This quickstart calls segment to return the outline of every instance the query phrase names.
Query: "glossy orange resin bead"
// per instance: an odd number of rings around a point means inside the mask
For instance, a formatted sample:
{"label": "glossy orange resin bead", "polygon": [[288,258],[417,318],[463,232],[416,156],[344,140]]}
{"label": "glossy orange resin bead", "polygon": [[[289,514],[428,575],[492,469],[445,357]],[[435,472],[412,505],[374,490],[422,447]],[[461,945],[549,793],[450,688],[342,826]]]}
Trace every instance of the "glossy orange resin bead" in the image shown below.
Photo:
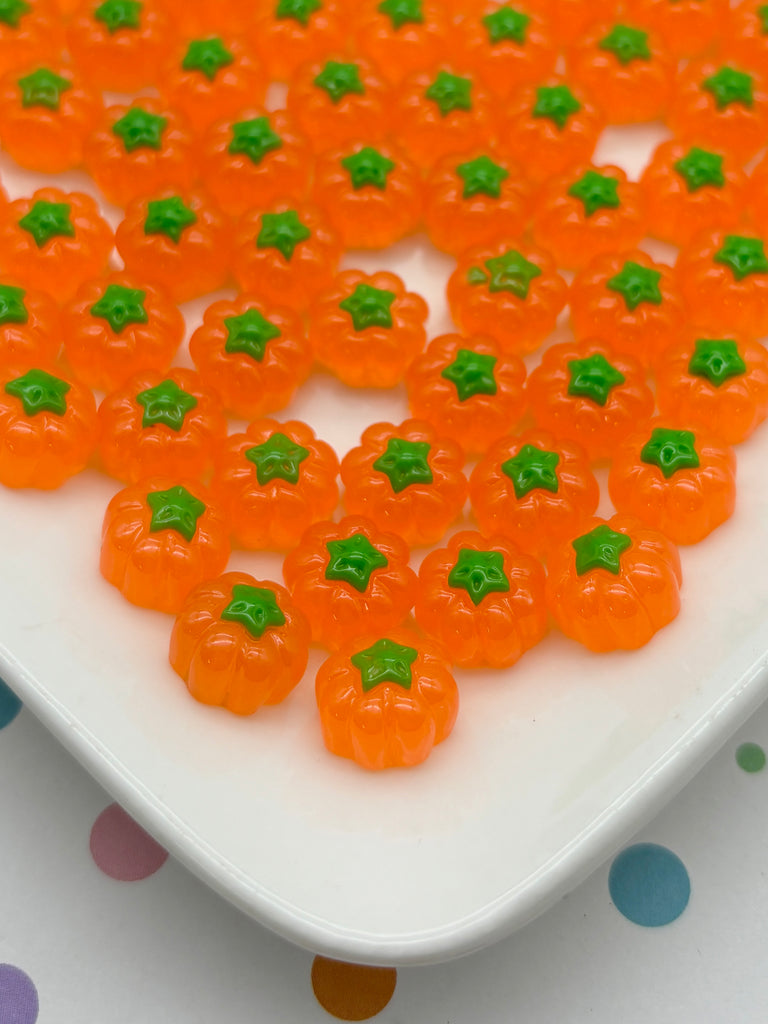
{"label": "glossy orange resin bead", "polygon": [[73,380],[60,376],[57,370],[45,370],[38,368],[4,366],[0,371],[0,484],[14,488],[54,489],[85,468],[96,446],[98,434],[95,400],[90,390]]}
{"label": "glossy orange resin bead", "polygon": [[175,622],[171,636],[169,658],[172,667],[184,680],[191,695],[200,703],[221,707],[240,716],[253,715],[260,707],[281,703],[303,678],[308,658],[309,629],[304,616],[295,608],[285,588],[271,581],[258,580],[243,572],[229,572],[202,584],[189,594]]}
{"label": "glossy orange resin bead", "polygon": [[436,0],[362,0],[353,8],[353,29],[356,46],[359,52],[375,64],[383,76],[392,84],[398,84],[409,75],[436,67],[447,53],[449,40],[449,21],[441,3]]}
{"label": "glossy orange resin bead", "polygon": [[118,492],[108,504],[103,523],[100,568],[102,576],[117,588],[129,602],[138,606],[174,614],[180,611],[193,588],[223,572],[230,554],[228,524],[219,507],[200,483],[169,478],[156,478],[133,484]]}
{"label": "glossy orange resin bead", "polygon": [[655,364],[669,345],[679,340],[689,323],[689,314],[680,292],[676,274],[670,267],[654,261],[642,251],[634,250],[623,253],[598,257],[576,276],[572,282],[570,304],[572,325],[577,338],[599,338],[609,343],[614,351],[631,355],[646,368]]}
{"label": "glossy orange resin bead", "polygon": [[551,78],[545,84],[521,91],[515,101],[509,103],[501,118],[499,142],[502,151],[518,163],[529,180],[538,184],[569,169],[589,162],[605,122],[604,117],[575,84]]}
{"label": "glossy orange resin bead", "polygon": [[631,21],[622,19],[620,23],[607,23],[594,28],[572,48],[568,58],[569,73],[603,114],[609,124],[623,124],[650,121],[663,117],[672,93],[677,61],[657,38]]}
{"label": "glossy orange resin bead", "polygon": [[352,449],[342,460],[341,476],[345,489],[343,500],[348,513],[369,517],[380,529],[396,532],[410,545],[427,545],[437,543],[450,525],[459,515],[466,499],[467,481],[463,472],[464,454],[456,442],[440,437],[428,423],[416,420],[407,420],[398,427],[388,423],[373,424],[363,432],[360,446]]}
{"label": "glossy orange resin bead", "polygon": [[0,13],[0,74],[40,63],[57,63],[63,58],[64,40],[60,18],[50,0],[4,0]]}
{"label": "glossy orange resin bead", "polygon": [[373,144],[384,141],[391,126],[392,102],[391,89],[369,62],[358,58],[352,59],[342,53],[303,65],[292,78],[288,91],[286,103],[288,113],[317,153],[362,142]]}
{"label": "glossy orange resin bead", "polygon": [[22,284],[32,289],[45,291],[60,302],[68,301],[83,282],[105,271],[114,242],[112,229],[101,216],[97,203],[87,194],[76,192],[68,193],[52,186],[37,190],[31,197],[16,200],[5,207],[0,207],[0,262],[4,272],[9,272]]}
{"label": "glossy orange resin bead", "polygon": [[48,366],[54,364],[61,345],[61,321],[58,306],[45,292],[21,288],[12,278],[4,277],[0,283],[0,367]]}
{"label": "glossy orange resin bead", "polygon": [[158,79],[158,87],[170,108],[181,112],[195,133],[201,133],[216,121],[233,117],[241,110],[258,103],[263,103],[267,85],[266,73],[250,48],[239,38],[211,35],[201,38],[194,38],[179,46],[175,51],[173,59]]}
{"label": "glossy orange resin bead", "polygon": [[383,532],[367,519],[357,516],[347,516],[338,523],[326,521],[316,522],[306,532],[297,547],[288,554],[283,565],[284,578],[296,604],[306,615],[311,625],[313,641],[333,650],[365,632],[384,632],[403,623],[412,608],[416,594],[416,574],[409,566],[409,549],[405,542],[395,534]]}
{"label": "glossy orange resin bead", "polygon": [[328,291],[322,294],[310,311],[309,340],[316,359],[349,386],[391,388],[402,380],[408,367],[422,350],[426,341],[427,304],[420,295],[406,291],[403,280],[388,272],[379,272],[369,276],[360,271],[352,270],[340,273]]}
{"label": "glossy orange resin bead", "polygon": [[325,745],[335,755],[353,760],[363,768],[370,770],[411,767],[426,761],[435,746],[446,739],[454,728],[459,706],[459,692],[444,654],[438,646],[409,629],[399,627],[381,635],[370,632],[351,641],[321,665],[316,678],[316,698]]}
{"label": "glossy orange resin bead", "polygon": [[537,425],[557,436],[578,443],[592,459],[607,459],[621,440],[651,418],[654,408],[654,396],[647,384],[645,372],[637,361],[630,356],[613,351],[606,343],[595,339],[554,345],[544,353],[540,365],[532,371],[527,383],[527,396]]}
{"label": "glossy orange resin bead", "polygon": [[524,355],[536,349],[554,328],[558,317],[566,302],[568,288],[549,254],[533,247],[503,242],[487,249],[471,250],[461,256],[447,286],[448,303],[454,320],[464,334],[479,334],[491,336],[503,351]]}
{"label": "glossy orange resin bead", "polygon": [[558,52],[551,26],[532,6],[519,5],[515,2],[497,6],[487,3],[476,4],[476,10],[464,16],[457,34],[457,60],[465,61],[487,90],[497,97],[507,99],[523,86],[528,86],[547,78],[554,70]]}
{"label": "glossy orange resin bead", "polygon": [[309,192],[313,163],[312,152],[307,142],[294,128],[291,120],[283,110],[269,113],[256,109],[247,109],[236,115],[237,120],[224,120],[213,125],[203,140],[199,154],[199,173],[204,184],[220,208],[229,216],[238,217],[251,209],[267,207],[279,199],[302,200]]}
{"label": "glossy orange resin bead", "polygon": [[768,157],[766,155],[754,169],[749,179],[746,191],[749,210],[754,224],[758,225],[768,223]]}
{"label": "glossy orange resin bead", "polygon": [[626,0],[627,17],[647,26],[655,31],[665,46],[675,58],[691,58],[713,49],[721,38],[729,19],[729,0]]}
{"label": "glossy orange resin bead", "polygon": [[254,4],[253,0],[227,0],[226,4],[218,0],[194,0],[194,4],[186,0],[158,0],[159,5],[180,35],[189,38],[222,32],[228,35],[244,33],[253,26],[254,14],[264,10],[264,3],[260,0]]}
{"label": "glossy orange resin bead", "polygon": [[702,231],[735,227],[743,217],[746,176],[733,159],[721,153],[685,143],[671,141],[660,144],[640,178],[648,233],[675,246],[687,246]]}
{"label": "glossy orange resin bead", "polygon": [[548,568],[547,585],[547,600],[550,612],[563,633],[595,652],[638,649],[648,643],[655,633],[672,621],[680,610],[679,589],[683,579],[677,549],[667,538],[629,516],[617,515],[608,520],[594,519],[583,525],[586,531],[555,553]]}
{"label": "glossy orange resin bead", "polygon": [[83,284],[63,312],[62,331],[65,358],[78,378],[91,387],[108,392],[114,390],[136,373],[151,370],[163,372],[168,368],[184,336],[184,321],[180,312],[163,291],[125,273],[115,273]]}
{"label": "glossy orange resin bead", "polygon": [[690,318],[695,324],[725,337],[734,332],[754,337],[761,337],[768,334],[768,253],[765,239],[755,234],[731,234],[722,231],[698,237],[694,245],[682,251],[678,259],[677,270],[680,286],[689,306]]}
{"label": "glossy orange resin bead", "polygon": [[235,300],[221,300],[211,305],[204,313],[202,325],[195,330],[189,342],[190,356],[208,386],[217,392],[228,411],[238,417],[250,420],[285,407],[308,375],[312,364],[312,354],[301,318],[290,309],[283,307],[265,307],[259,300],[242,294]]}
{"label": "glossy orange resin bead", "polygon": [[379,249],[388,247],[416,229],[421,219],[423,189],[418,169],[404,154],[388,143],[375,146],[355,146],[321,155],[317,160],[313,192],[314,201],[323,209],[331,225],[338,234],[345,248]]}
{"label": "glossy orange resin bead", "polygon": [[191,186],[196,175],[196,170],[192,156],[192,134],[181,116],[164,107],[160,101],[150,98],[134,100],[129,106],[119,105],[108,107],[100,125],[85,142],[84,157],[86,168],[105,197],[116,205],[125,206],[132,200],[159,192],[165,189],[184,190]]}
{"label": "glossy orange resin bead", "polygon": [[259,297],[269,304],[288,306],[302,313],[332,282],[343,248],[341,241],[326,223],[322,212],[313,206],[280,203],[265,211],[254,211],[239,222],[234,238],[233,273],[242,290]]}
{"label": "glossy orange resin bead", "polygon": [[515,354],[503,354],[491,339],[448,334],[434,339],[423,354],[414,361],[406,375],[410,411],[413,418],[429,421],[440,434],[459,443],[468,455],[482,454],[492,441],[510,432],[522,417],[526,408],[524,385],[526,372],[524,362]]}
{"label": "glossy orange resin bead", "polygon": [[768,87],[764,79],[751,69],[739,67],[727,55],[717,60],[693,63],[680,71],[667,117],[668,126],[683,141],[690,141],[729,155],[737,162],[747,162],[764,146],[768,134]]}
{"label": "glossy orange resin bead", "polygon": [[233,538],[239,546],[253,550],[289,550],[295,546],[312,523],[330,518],[338,503],[338,481],[339,463],[333,448],[317,438],[309,425],[296,421],[279,422],[262,418],[249,424],[245,433],[231,435],[220,447],[212,486],[228,515]]}
{"label": "glossy orange resin bead", "polygon": [[420,566],[415,612],[416,622],[427,634],[441,644],[454,664],[469,668],[508,668],[543,638],[547,630],[548,615],[545,598],[545,573],[539,562],[502,537],[485,538],[479,533],[467,531],[454,535],[446,546],[428,554]]}
{"label": "glossy orange resin bead", "polygon": [[684,342],[668,350],[663,361],[656,370],[656,396],[660,412],[664,418],[675,417],[695,430],[701,430],[729,444],[736,444],[746,439],[768,415],[768,351],[758,342],[729,338],[698,338],[692,342]]}
{"label": "glossy orange resin bead", "polygon": [[43,65],[7,73],[0,82],[0,141],[4,150],[22,167],[51,174],[77,167],[83,162],[83,143],[96,126],[103,109],[100,95],[81,84],[70,70],[55,65],[56,70]]}
{"label": "glossy orange resin bead", "polygon": [[584,0],[534,0],[534,9],[543,8],[548,15],[549,23],[554,34],[562,46],[567,48],[579,43],[587,31],[596,23],[608,21],[616,16],[617,8],[616,0],[596,0],[590,3],[584,3]]}
{"label": "glossy orange resin bead", "polygon": [[622,168],[611,166],[576,168],[544,185],[537,194],[532,217],[532,235],[536,244],[551,254],[560,268],[580,269],[599,255],[635,248],[647,231],[639,185],[628,180]]}
{"label": "glossy orange resin bead", "polygon": [[759,70],[768,67],[768,12],[766,8],[765,0],[745,0],[730,11],[725,35],[724,48],[740,64]]}
{"label": "glossy orange resin bead", "polygon": [[348,17],[334,0],[270,0],[267,12],[253,23],[250,35],[271,78],[289,82],[298,66],[327,54],[344,50],[349,36]]}
{"label": "glossy orange resin bead", "polygon": [[136,198],[126,209],[125,217],[116,230],[116,245],[128,271],[155,283],[165,289],[175,302],[185,302],[222,287],[228,281],[231,259],[231,238],[229,224],[204,194],[197,192],[178,193],[167,189],[149,197]]}
{"label": "glossy orange resin bead", "polygon": [[438,162],[426,178],[424,205],[424,222],[431,241],[438,248],[457,256],[471,248],[493,245],[498,239],[519,237],[523,226],[528,218],[528,204],[531,190],[518,166],[490,151],[480,148],[458,155],[451,155]]}
{"label": "glossy orange resin bead", "polygon": [[99,407],[100,436],[99,451],[104,469],[111,476],[132,484],[153,476],[163,476],[204,480],[212,468],[214,451],[226,438],[227,425],[218,397],[203,386],[197,372],[188,369],[174,368],[164,373],[149,370],[131,377],[123,386],[107,395]]}
{"label": "glossy orange resin bead", "polygon": [[397,128],[397,137],[413,161],[424,171],[429,171],[439,159],[450,154],[461,153],[483,146],[493,145],[498,130],[496,117],[490,96],[469,76],[442,67],[436,71],[420,72],[405,80],[398,91],[393,117]]}
{"label": "glossy orange resin bead", "polygon": [[575,532],[596,510],[599,498],[598,484],[590,468],[586,452],[573,442],[562,440],[543,430],[530,430],[518,435],[503,437],[493,443],[471,473],[469,491],[473,514],[482,533],[488,536],[500,535],[512,539],[521,549],[543,559]]}
{"label": "glossy orange resin bead", "polygon": [[[656,419],[626,438],[613,455],[608,482],[611,499],[618,512],[636,516],[649,526],[660,531],[676,544],[693,544],[703,539],[732,515],[736,498],[736,460],[732,449],[704,433],[671,428],[666,420]],[[673,423],[681,423],[677,414]]]}
{"label": "glossy orange resin bead", "polygon": [[129,93],[153,84],[170,48],[171,26],[159,4],[126,0],[86,0],[67,25],[67,46],[75,64],[86,79],[96,88]]}

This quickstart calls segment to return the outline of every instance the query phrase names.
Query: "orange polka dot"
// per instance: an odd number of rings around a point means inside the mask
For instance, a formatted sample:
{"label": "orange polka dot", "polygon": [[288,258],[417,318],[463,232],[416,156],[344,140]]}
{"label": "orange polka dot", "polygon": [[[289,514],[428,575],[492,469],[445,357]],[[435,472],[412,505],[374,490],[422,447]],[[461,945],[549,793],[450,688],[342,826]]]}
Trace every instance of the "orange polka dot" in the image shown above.
{"label": "orange polka dot", "polygon": [[394,994],[397,978],[396,969],[365,966],[328,959],[317,955],[312,966],[311,979],[315,996],[323,1008],[334,1017],[347,1021],[366,1020],[380,1013],[388,1004]]}

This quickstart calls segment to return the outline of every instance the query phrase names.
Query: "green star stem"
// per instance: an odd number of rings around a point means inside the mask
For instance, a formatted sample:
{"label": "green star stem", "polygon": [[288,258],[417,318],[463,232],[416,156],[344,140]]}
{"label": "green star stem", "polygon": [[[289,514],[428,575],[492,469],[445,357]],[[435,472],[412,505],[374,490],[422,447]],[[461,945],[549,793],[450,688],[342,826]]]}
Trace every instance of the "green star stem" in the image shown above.
{"label": "green star stem", "polygon": [[455,385],[459,401],[464,402],[477,395],[495,395],[498,391],[494,371],[497,361],[495,356],[479,353],[470,349],[460,348],[457,352],[454,360],[441,371],[441,376]]}
{"label": "green star stem", "polygon": [[706,186],[721,188],[725,186],[725,177],[723,171],[723,157],[718,154],[701,149],[693,146],[684,157],[674,163],[674,168],[683,179],[689,193],[693,193]]}
{"label": "green star stem", "polygon": [[512,483],[516,499],[521,501],[532,491],[539,489],[558,494],[559,482],[557,472],[560,456],[557,452],[539,448],[530,444],[524,444],[517,453],[501,464],[501,469]]}
{"label": "green star stem", "polygon": [[463,182],[463,199],[469,199],[482,194],[494,199],[500,199],[502,183],[509,178],[509,171],[493,161],[485,154],[472,160],[457,165],[456,172]]}
{"label": "green star stem", "polygon": [[29,321],[29,314],[24,299],[27,292],[22,288],[5,284],[0,284],[0,325],[11,323],[21,324]]}
{"label": "green star stem", "polygon": [[256,240],[256,246],[261,249],[268,248],[273,248],[280,252],[284,259],[290,262],[293,257],[295,250],[301,243],[311,238],[311,231],[300,219],[297,210],[288,210],[281,213],[266,213],[262,214],[260,230]]}
{"label": "green star stem", "polygon": [[67,409],[66,395],[72,387],[69,383],[42,370],[34,368],[5,384],[5,392],[21,401],[25,415],[31,417],[43,412],[49,412],[58,416],[65,416]]}
{"label": "green star stem", "polygon": [[164,235],[178,245],[185,231],[197,222],[197,215],[178,195],[159,200],[150,200],[147,205],[147,214],[144,224],[144,235]]}
{"label": "green star stem", "polygon": [[183,430],[187,414],[198,406],[198,399],[181,388],[171,379],[165,379],[154,387],[136,394],[136,401],[144,410],[142,421],[142,429],[148,429],[158,426],[164,426],[176,432]]}
{"label": "green star stem", "polygon": [[682,469],[694,469],[699,467],[700,461],[695,446],[695,435],[692,431],[663,428],[655,428],[652,432],[651,436],[641,450],[640,457],[641,461],[647,464],[656,466],[667,480]]}
{"label": "green star stem", "polygon": [[412,441],[400,438],[389,438],[385,452],[372,463],[373,470],[381,473],[387,477],[394,493],[399,494],[408,487],[414,485],[428,485],[433,483],[433,474],[428,459],[431,449],[427,442]]}
{"label": "green star stem", "polygon": [[270,589],[235,583],[232,588],[232,596],[230,601],[221,613],[221,620],[241,624],[254,639],[260,639],[268,629],[278,628],[286,623],[285,617],[277,602],[276,593]]}
{"label": "green star stem", "polygon": [[652,55],[648,43],[648,33],[637,28],[625,25],[617,25],[597,44],[600,49],[613,53],[617,60],[625,66],[634,61],[651,61]]}
{"label": "green star stem", "polygon": [[606,524],[602,524],[571,542],[576,555],[575,564],[577,574],[581,576],[595,570],[604,570],[618,576],[621,571],[621,556],[632,544],[631,538],[625,534],[614,530]]}
{"label": "green star stem", "polygon": [[165,530],[173,530],[189,543],[196,536],[198,519],[206,512],[206,505],[185,488],[179,485],[166,490],[152,491],[147,494],[147,504],[152,514],[149,528],[150,532],[159,532]]}
{"label": "green star stem", "polygon": [[498,551],[479,551],[469,548],[460,548],[456,562],[448,575],[448,585],[453,588],[465,590],[476,607],[491,593],[504,593],[510,591],[510,582],[504,570],[503,554]]}
{"label": "green star stem", "polygon": [[620,207],[621,203],[618,193],[619,181],[615,178],[589,169],[575,182],[568,188],[568,195],[580,200],[583,206],[585,217],[590,218],[600,209],[616,209]]}
{"label": "green star stem", "polygon": [[360,76],[360,69],[356,63],[342,63],[329,60],[314,80],[315,85],[325,91],[332,103],[336,105],[345,97],[350,94],[365,95],[365,88]]}
{"label": "green star stem", "polygon": [[130,288],[115,284],[109,284],[101,297],[90,309],[90,314],[95,317],[104,319],[108,322],[113,333],[117,335],[121,334],[124,329],[131,324],[148,323],[148,315],[145,305],[146,294],[144,290]]}
{"label": "green star stem", "polygon": [[154,114],[139,107],[132,107],[112,125],[112,133],[122,140],[126,153],[132,153],[138,149],[146,148],[158,151],[162,150],[163,140],[163,134],[167,125],[167,118],[163,116]]}
{"label": "green star stem", "polygon": [[228,152],[232,155],[244,154],[253,164],[258,165],[268,153],[282,147],[282,138],[272,129],[267,115],[245,121],[236,122],[231,125],[232,138],[228,146]]}
{"label": "green star stem", "polygon": [[570,376],[568,387],[568,395],[587,398],[601,406],[605,406],[611,393],[614,388],[624,383],[625,379],[624,375],[619,371],[600,353],[596,353],[583,359],[569,360],[568,365]]}
{"label": "green star stem", "polygon": [[245,458],[255,466],[257,479],[260,486],[265,486],[275,480],[281,480],[294,485],[298,483],[301,471],[301,465],[310,455],[309,450],[295,442],[285,434],[276,431],[265,442],[245,450]]}
{"label": "green star stem", "polygon": [[396,163],[371,147],[364,147],[356,153],[344,158],[340,161],[341,165],[349,174],[351,185],[355,191],[367,186],[383,190],[387,188],[388,176],[396,167]]}
{"label": "green star stem", "polygon": [[268,343],[281,336],[281,331],[256,308],[252,308],[239,315],[224,318],[224,323],[227,333],[227,339],[225,343],[225,351],[230,354],[242,353],[258,362],[263,361]]}
{"label": "green star stem", "polygon": [[29,74],[18,79],[18,85],[20,89],[22,106],[26,108],[38,106],[55,111],[59,110],[62,93],[72,88],[71,82],[47,68],[42,67]]}
{"label": "green star stem", "polygon": [[393,328],[393,320],[391,308],[396,298],[396,294],[390,290],[380,289],[365,283],[358,283],[351,294],[339,303],[339,308],[350,314],[355,332],[359,332],[373,327],[388,328]]}
{"label": "green star stem", "polygon": [[353,654],[350,659],[353,666],[359,671],[362,689],[366,693],[382,683],[389,682],[396,684],[407,690],[412,686],[412,666],[418,655],[418,651],[412,647],[400,644],[388,638],[382,638],[366,649]]}
{"label": "green star stem", "polygon": [[454,111],[462,111],[467,112],[472,110],[472,100],[471,96],[472,79],[455,75],[441,70],[435,79],[425,92],[425,97],[435,103],[439,110],[441,117],[445,118]]}
{"label": "green star stem", "polygon": [[369,586],[371,576],[375,570],[388,567],[388,560],[384,554],[372,544],[364,534],[357,533],[347,538],[329,541],[325,544],[329,554],[329,559],[325,572],[325,578],[331,581],[344,582],[361,593],[365,593]]}
{"label": "green star stem", "polygon": [[43,200],[37,200],[28,213],[18,221],[19,226],[31,234],[37,247],[41,248],[52,239],[60,236],[75,237],[75,229],[70,217],[71,209],[69,203],[56,203]]}
{"label": "green star stem", "polygon": [[234,60],[233,54],[225,46],[221,38],[217,37],[212,37],[207,39],[193,40],[189,44],[181,65],[182,69],[186,71],[196,71],[203,75],[208,81],[213,82],[221,69],[232,64]]}
{"label": "green star stem", "polygon": [[694,348],[694,352],[689,362],[688,371],[691,375],[698,376],[708,380],[711,385],[718,388],[733,377],[740,376],[747,372],[747,366],[739,352],[737,341],[730,339],[696,339]]}
{"label": "green star stem", "polygon": [[633,312],[641,303],[648,303],[658,305],[662,304],[663,298],[659,285],[661,278],[661,272],[643,266],[632,261],[626,261],[620,272],[605,283],[607,288],[621,295],[628,310]]}
{"label": "green star stem", "polygon": [[537,88],[535,105],[532,110],[532,117],[550,119],[561,132],[565,129],[571,116],[581,110],[581,104],[575,97],[569,88],[563,85],[549,87],[545,86]]}
{"label": "green star stem", "polygon": [[768,258],[766,257],[763,240],[755,237],[729,235],[724,238],[723,245],[713,257],[714,261],[727,267],[737,282],[753,274],[761,274],[768,273]]}

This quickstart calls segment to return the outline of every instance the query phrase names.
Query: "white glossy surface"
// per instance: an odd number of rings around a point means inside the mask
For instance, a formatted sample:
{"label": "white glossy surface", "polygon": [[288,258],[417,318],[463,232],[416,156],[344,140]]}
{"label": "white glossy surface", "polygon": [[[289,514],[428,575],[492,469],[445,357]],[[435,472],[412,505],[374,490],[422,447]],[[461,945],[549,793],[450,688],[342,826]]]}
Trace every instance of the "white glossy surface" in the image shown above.
{"label": "white glossy surface", "polygon": [[[684,601],[681,616],[641,652],[597,657],[554,633],[508,673],[459,673],[463,706],[455,732],[418,771],[368,774],[324,752],[313,705],[312,675],[323,654],[314,652],[306,681],[284,704],[245,721],[195,704],[166,662],[171,619],[130,607],[98,574],[99,533],[104,506],[119,485],[92,472],[72,481],[55,495],[0,493],[0,668],[10,684],[62,741],[138,819],[196,873],[257,920],[300,944],[327,954],[381,964],[444,960],[483,946],[524,924],[585,876],[685,782],[765,697],[768,642],[768,584],[761,567],[768,540],[768,487],[763,481],[768,432],[739,448],[739,504],[735,517],[698,548],[683,551]],[[405,418],[405,394],[350,393],[329,378],[317,374],[281,418],[305,418],[342,453],[352,446],[369,421]],[[441,289],[452,262],[418,238],[385,254],[349,255],[346,265],[393,267],[431,302],[431,334],[449,327]],[[653,132],[613,133],[598,157],[639,170]],[[236,554],[231,565],[279,580],[279,557]],[[8,173],[3,178],[15,194],[30,182]],[[83,178],[72,175],[64,183],[82,188]],[[192,325],[204,304],[189,310]]]}

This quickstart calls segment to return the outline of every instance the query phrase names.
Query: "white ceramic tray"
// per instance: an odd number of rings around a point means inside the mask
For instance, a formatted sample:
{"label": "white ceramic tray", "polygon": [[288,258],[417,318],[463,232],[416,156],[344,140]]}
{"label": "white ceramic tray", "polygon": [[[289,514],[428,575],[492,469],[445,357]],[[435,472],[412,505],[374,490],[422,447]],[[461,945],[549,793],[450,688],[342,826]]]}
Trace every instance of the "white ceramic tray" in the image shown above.
{"label": "white ceramic tray", "polygon": [[[683,552],[684,600],[680,617],[639,653],[593,656],[555,633],[507,673],[459,673],[462,706],[455,732],[419,770],[369,774],[328,754],[322,746],[313,700],[313,674],[323,655],[313,652],[306,680],[284,704],[245,720],[195,704],[166,662],[171,618],[131,607],[98,574],[99,533],[104,507],[119,485],[90,471],[53,494],[0,492],[0,672],[41,720],[135,817],[197,875],[259,922],[291,940],[327,955],[376,963],[401,964],[444,960],[481,948],[532,919],[589,873],[682,786],[764,699],[768,678],[768,481],[768,427],[739,450],[739,501],[735,517],[704,543]],[[342,453],[354,445],[367,422],[406,417],[405,393],[353,392],[318,374],[281,416],[305,418]],[[451,261],[417,238],[384,254],[348,254],[346,266],[393,267],[431,301],[431,334],[450,328],[442,292]],[[636,174],[659,135],[650,129],[609,133],[601,144],[597,160],[619,162]],[[238,553],[231,565],[280,580],[280,558]],[[14,195],[29,190],[40,180],[2,166],[3,180]],[[84,177],[64,177],[64,187],[85,187]],[[188,311],[193,327],[204,302]]]}

